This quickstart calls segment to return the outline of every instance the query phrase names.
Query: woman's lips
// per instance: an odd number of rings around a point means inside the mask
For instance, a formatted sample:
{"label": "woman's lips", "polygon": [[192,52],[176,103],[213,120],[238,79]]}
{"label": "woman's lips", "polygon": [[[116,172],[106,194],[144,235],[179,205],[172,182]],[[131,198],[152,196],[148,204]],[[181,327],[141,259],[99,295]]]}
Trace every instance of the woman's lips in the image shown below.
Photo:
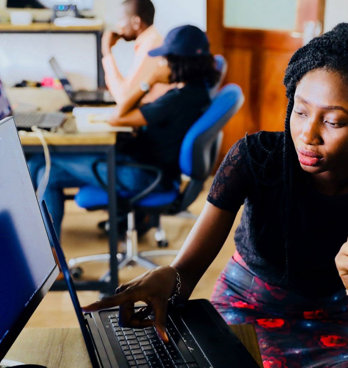
{"label": "woman's lips", "polygon": [[304,149],[298,149],[297,154],[298,152],[298,157],[299,161],[302,165],[309,166],[316,166],[322,158],[322,156],[321,156],[316,153],[312,151],[302,150]]}

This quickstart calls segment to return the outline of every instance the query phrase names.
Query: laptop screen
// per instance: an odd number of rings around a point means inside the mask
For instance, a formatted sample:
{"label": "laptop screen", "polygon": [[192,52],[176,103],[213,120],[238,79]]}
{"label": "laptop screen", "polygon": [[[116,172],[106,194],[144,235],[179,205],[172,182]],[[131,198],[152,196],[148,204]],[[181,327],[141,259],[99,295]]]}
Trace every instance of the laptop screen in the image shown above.
{"label": "laptop screen", "polygon": [[0,121],[0,187],[0,296],[1,300],[0,307],[0,360],[2,359],[38,305],[53,283],[58,273],[58,269],[52,253],[49,241],[43,222],[28,170],[13,118],[11,117]]}
{"label": "laptop screen", "polygon": [[0,79],[0,120],[13,114],[12,111],[10,103],[6,95],[5,89]]}
{"label": "laptop screen", "polygon": [[51,57],[49,60],[50,65],[57,78],[58,78],[64,90],[67,94],[70,98],[71,97],[73,93],[73,89],[71,84],[64,73],[55,57]]}

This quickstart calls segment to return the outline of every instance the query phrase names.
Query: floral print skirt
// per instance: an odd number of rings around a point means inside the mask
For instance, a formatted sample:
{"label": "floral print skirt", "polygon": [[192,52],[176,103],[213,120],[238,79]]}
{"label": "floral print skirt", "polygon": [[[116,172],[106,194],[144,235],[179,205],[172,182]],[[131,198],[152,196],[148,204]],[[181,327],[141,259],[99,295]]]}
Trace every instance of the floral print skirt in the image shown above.
{"label": "floral print skirt", "polygon": [[237,252],[229,262],[217,281],[212,297],[212,303],[228,324],[238,324],[249,323],[254,324],[257,335],[264,368],[327,368],[331,367],[340,368],[348,368],[348,298],[343,290],[327,298],[314,300],[276,286],[271,285],[263,281],[249,271]]}

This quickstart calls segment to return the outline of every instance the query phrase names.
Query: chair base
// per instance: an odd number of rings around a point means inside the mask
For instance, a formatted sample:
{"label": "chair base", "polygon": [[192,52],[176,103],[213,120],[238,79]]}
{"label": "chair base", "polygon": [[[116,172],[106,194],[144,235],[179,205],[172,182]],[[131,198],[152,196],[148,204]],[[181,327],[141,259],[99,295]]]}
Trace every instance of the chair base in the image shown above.
{"label": "chair base", "polygon": [[[134,212],[130,212],[127,216],[128,222],[127,220],[128,229],[126,233],[126,251],[123,253],[117,253],[118,269],[128,266],[140,265],[141,266],[148,269],[152,269],[160,266],[149,259],[149,258],[163,256],[176,256],[179,250],[165,250],[161,249],[138,252],[138,240],[137,231],[135,228],[135,216]],[[69,260],[68,263],[70,269],[74,277],[80,278],[83,272],[82,268],[80,266],[81,264],[89,262],[110,262],[110,254],[100,254],[78,257]],[[165,247],[168,243],[165,237],[165,233],[159,224],[155,234],[155,238],[158,245],[163,244]],[[107,278],[107,275],[103,276]]]}

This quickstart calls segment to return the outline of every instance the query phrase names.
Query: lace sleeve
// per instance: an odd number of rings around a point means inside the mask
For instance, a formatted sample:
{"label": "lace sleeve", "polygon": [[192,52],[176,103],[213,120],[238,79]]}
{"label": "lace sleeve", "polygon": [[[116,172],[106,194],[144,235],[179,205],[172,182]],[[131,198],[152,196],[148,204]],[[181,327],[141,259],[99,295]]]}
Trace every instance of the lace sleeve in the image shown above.
{"label": "lace sleeve", "polygon": [[248,169],[245,138],[237,142],[229,151],[225,157],[216,174],[207,199],[212,204],[219,208],[233,212],[237,212],[247,195],[248,189],[248,182],[251,178],[248,174]]}

